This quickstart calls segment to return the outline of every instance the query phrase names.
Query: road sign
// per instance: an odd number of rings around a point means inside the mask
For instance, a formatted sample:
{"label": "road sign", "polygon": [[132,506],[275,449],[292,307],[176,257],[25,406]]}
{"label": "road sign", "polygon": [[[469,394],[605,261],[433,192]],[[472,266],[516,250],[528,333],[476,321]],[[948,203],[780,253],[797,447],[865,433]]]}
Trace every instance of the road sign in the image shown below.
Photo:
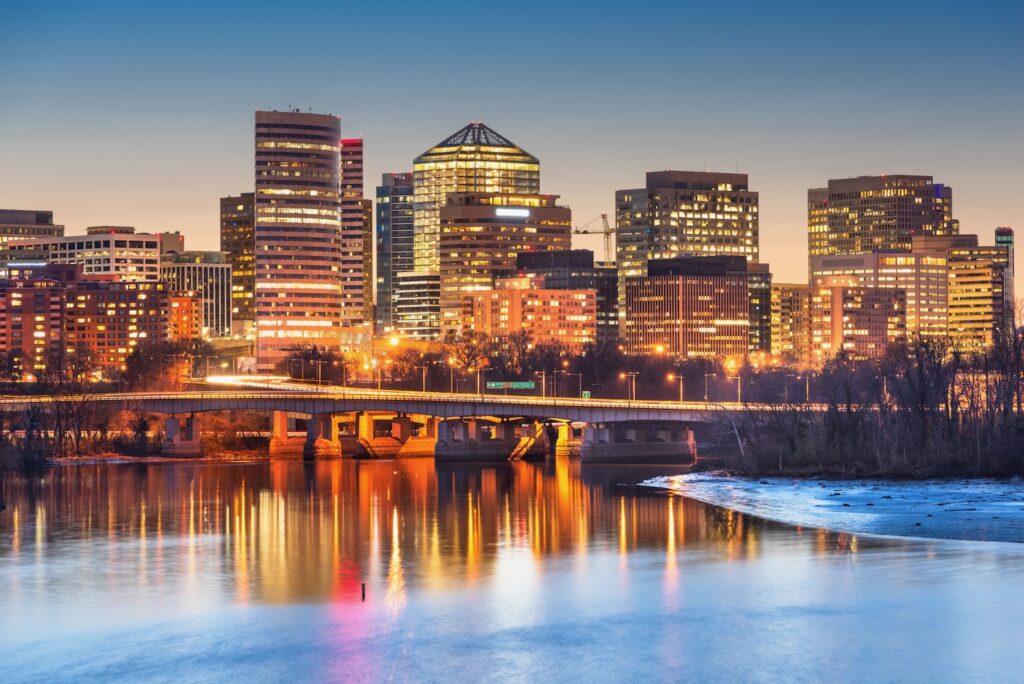
{"label": "road sign", "polygon": [[535,389],[537,384],[533,381],[486,381],[486,389]]}
{"label": "road sign", "polygon": [[582,392],[582,398],[585,399],[590,399],[591,397],[591,392],[586,390]]}

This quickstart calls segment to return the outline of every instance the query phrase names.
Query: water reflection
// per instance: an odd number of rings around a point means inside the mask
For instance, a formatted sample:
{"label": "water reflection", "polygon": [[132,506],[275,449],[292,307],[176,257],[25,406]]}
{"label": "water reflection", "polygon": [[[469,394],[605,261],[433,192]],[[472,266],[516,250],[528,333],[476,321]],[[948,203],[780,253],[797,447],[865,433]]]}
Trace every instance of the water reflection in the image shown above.
{"label": "water reflection", "polygon": [[620,484],[637,482],[652,473],[636,469],[582,466],[576,461],[560,460],[544,465],[453,466],[419,459],[403,461],[242,464],[105,464],[59,467],[29,477],[9,476],[3,486],[8,509],[0,518],[0,558],[42,566],[71,547],[89,556],[90,570],[106,575],[111,584],[132,580],[143,588],[172,576],[186,595],[200,596],[199,575],[215,575],[236,602],[360,601],[362,583],[384,597],[391,610],[401,610],[409,583],[437,590],[473,584],[495,575],[526,583],[541,571],[536,564],[546,559],[584,559],[588,553],[607,551],[625,556],[642,548],[664,552],[666,599],[677,588],[682,557],[739,560],[758,558],[765,534],[782,534],[788,544],[805,544],[821,554],[856,554],[863,545],[854,537],[817,530],[792,530],[675,496],[650,493]]}

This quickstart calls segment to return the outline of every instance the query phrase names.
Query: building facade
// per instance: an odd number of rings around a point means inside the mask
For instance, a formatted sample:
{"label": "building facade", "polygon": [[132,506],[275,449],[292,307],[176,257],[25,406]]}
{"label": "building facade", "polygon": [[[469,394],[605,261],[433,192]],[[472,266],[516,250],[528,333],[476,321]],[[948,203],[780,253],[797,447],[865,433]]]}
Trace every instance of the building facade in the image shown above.
{"label": "building facade", "polygon": [[255,317],[255,255],[256,251],[255,232],[255,193],[243,193],[239,195],[220,198],[220,250],[224,252],[231,267],[232,291],[232,321],[252,323]]}
{"label": "building facade", "polygon": [[806,284],[777,283],[772,285],[771,304],[771,352],[773,356],[787,363],[804,365],[811,362],[811,347],[810,343],[811,325],[810,303],[811,299],[811,287]]}
{"label": "building facade", "polygon": [[203,300],[197,292],[185,290],[187,291],[169,291],[168,296],[167,329],[168,333],[168,339],[172,341],[189,341],[201,339],[204,335]]}
{"label": "building facade", "polygon": [[262,369],[271,369],[293,349],[312,346],[339,350],[344,303],[341,286],[342,254],[340,210],[340,119],[332,115],[268,111],[255,112],[255,210],[256,272],[255,294],[257,366]]}
{"label": "building facade", "polygon": [[809,257],[866,253],[891,250],[910,250],[913,235],[956,235],[959,231],[958,222],[952,218],[952,188],[935,182],[931,176],[888,175],[829,180],[826,188],[809,189],[808,194],[808,243]]}
{"label": "building facade", "polygon": [[440,311],[438,305],[440,297],[440,276],[436,273],[425,273],[417,271],[408,271],[394,274],[393,317],[396,330],[404,336],[415,339],[424,340],[438,339],[440,333]]}
{"label": "building facade", "polygon": [[820,366],[840,355],[856,361],[878,358],[884,355],[890,345],[906,342],[906,295],[902,289],[864,287],[859,285],[855,277],[834,277],[812,287],[811,310],[811,348],[813,363]]}
{"label": "building facade", "polygon": [[170,290],[177,292],[193,292],[201,301],[202,311],[200,337],[207,338],[227,337],[232,335],[232,318],[233,298],[232,267],[223,251],[185,251],[180,253],[172,252],[165,253],[161,267],[162,279],[167,282]]}
{"label": "building facade", "polygon": [[460,327],[463,295],[471,292],[492,289],[496,277],[515,270],[519,253],[567,250],[571,246],[571,209],[557,205],[557,195],[498,193],[450,193],[440,212],[440,298],[441,332],[456,331]]}
{"label": "building facade", "polygon": [[518,277],[543,278],[546,288],[558,290],[592,290],[596,293],[597,321],[596,329],[598,342],[617,340],[619,333],[618,300],[618,274],[614,263],[595,262],[593,250],[579,250],[519,252],[516,261],[516,269]]}
{"label": "building facade", "polygon": [[145,281],[154,282],[160,280],[160,236],[153,234],[137,234],[132,227],[97,226],[87,228],[87,235],[20,239],[7,243],[8,253],[16,258],[20,253],[29,254],[55,264],[81,264],[86,277],[124,282]]}
{"label": "building facade", "polygon": [[341,269],[341,286],[343,299],[342,322],[346,327],[358,325],[371,320],[369,313],[372,306],[372,202],[364,197],[364,141],[360,138],[341,139],[340,160]]}
{"label": "building facade", "polygon": [[64,344],[64,324],[65,286],[61,281],[47,277],[19,278],[0,282],[0,355],[4,356],[6,370],[18,374],[18,379],[25,381],[41,380],[48,376]]}
{"label": "building facade", "polygon": [[717,256],[713,257],[684,257],[650,261],[646,266],[649,275],[626,278],[626,308],[624,320],[624,340],[627,353],[638,355],[667,355],[680,358],[705,358],[746,357],[750,347],[750,310],[747,263],[744,256]]}
{"label": "building facade", "polygon": [[816,256],[811,258],[811,284],[817,286],[836,277],[854,278],[857,285],[872,288],[877,287],[903,290],[906,297],[906,322],[908,339],[942,339],[948,336],[948,269],[946,256],[941,254],[926,254],[908,250],[831,256]]}
{"label": "building facade", "polygon": [[750,262],[759,261],[759,193],[750,190],[747,174],[685,171],[647,172],[645,188],[616,191],[616,249],[620,288],[620,315],[624,313],[625,279],[647,275],[647,265],[650,260],[689,256],[706,256],[725,255],[740,256]]}
{"label": "building facade", "polygon": [[0,249],[5,249],[8,241],[32,238],[60,237],[64,235],[64,226],[53,223],[53,211],[0,209]]}
{"label": "building facade", "polygon": [[750,355],[761,359],[771,351],[771,299],[772,277],[768,264],[748,262],[747,267],[748,289],[749,351]]}
{"label": "building facade", "polygon": [[592,290],[561,290],[549,289],[542,278],[508,278],[497,280],[493,289],[473,291],[464,294],[461,329],[478,332],[493,338],[505,338],[517,334],[524,335],[529,346],[554,345],[563,347],[571,353],[578,353],[596,340],[596,292]]}
{"label": "building facade", "polygon": [[391,330],[395,327],[394,314],[394,274],[414,270],[413,245],[413,173],[384,173],[380,184],[376,190],[377,243],[376,282],[376,328],[381,331]]}

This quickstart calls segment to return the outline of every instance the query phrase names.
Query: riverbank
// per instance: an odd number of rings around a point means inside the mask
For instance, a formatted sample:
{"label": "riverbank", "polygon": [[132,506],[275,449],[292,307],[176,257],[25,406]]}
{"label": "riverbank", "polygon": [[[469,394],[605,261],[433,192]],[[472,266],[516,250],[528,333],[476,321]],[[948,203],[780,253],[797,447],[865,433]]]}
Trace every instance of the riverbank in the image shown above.
{"label": "riverbank", "polygon": [[785,477],[755,478],[740,477],[721,472],[695,472],[650,479],[640,484],[646,487],[665,490],[707,503],[778,522],[863,534],[1024,543],[1024,479],[1017,477],[1007,479],[975,478],[906,480],[858,479],[798,479]]}

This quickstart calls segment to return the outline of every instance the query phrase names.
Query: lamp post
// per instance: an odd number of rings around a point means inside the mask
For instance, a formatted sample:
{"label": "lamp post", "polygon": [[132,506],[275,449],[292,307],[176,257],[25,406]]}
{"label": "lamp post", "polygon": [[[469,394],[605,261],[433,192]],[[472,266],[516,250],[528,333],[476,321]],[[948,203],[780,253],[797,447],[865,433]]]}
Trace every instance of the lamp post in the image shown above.
{"label": "lamp post", "polygon": [[321,359],[311,360],[311,363],[315,364],[317,368],[317,382],[318,388],[322,383],[322,365],[327,362]]}
{"label": "lamp post", "polygon": [[727,380],[733,381],[733,380],[737,382],[737,403],[742,403],[742,377],[738,375],[736,376],[727,376]]}
{"label": "lamp post", "polygon": [[707,405],[709,402],[708,387],[708,378],[716,376],[716,373],[704,373],[704,403]]}
{"label": "lamp post", "polygon": [[582,399],[582,381],[583,373],[581,372],[571,373],[573,372],[566,372],[564,373],[567,377],[570,376],[576,376],[578,379],[578,393],[577,397]]}
{"label": "lamp post", "polygon": [[549,372],[543,371],[535,371],[535,375],[540,375],[542,382],[542,398],[546,398],[546,380]]}
{"label": "lamp post", "polygon": [[414,368],[421,370],[421,392],[426,393],[426,380],[427,366],[423,365],[424,366],[417,366]]}
{"label": "lamp post", "polygon": [[450,371],[450,393],[455,394],[455,381],[454,377],[455,367],[455,361],[454,357],[449,357],[448,362],[449,367]]}
{"label": "lamp post", "polygon": [[667,376],[668,381],[678,380],[679,388],[679,402],[680,404],[684,403],[684,377],[680,374],[669,373]]}
{"label": "lamp post", "polygon": [[624,372],[620,374],[620,379],[628,379],[629,401],[636,401],[636,379],[639,374],[638,372]]}
{"label": "lamp post", "polygon": [[482,376],[487,372],[494,370],[490,368],[476,368],[477,382],[477,394],[483,395],[481,380]]}

